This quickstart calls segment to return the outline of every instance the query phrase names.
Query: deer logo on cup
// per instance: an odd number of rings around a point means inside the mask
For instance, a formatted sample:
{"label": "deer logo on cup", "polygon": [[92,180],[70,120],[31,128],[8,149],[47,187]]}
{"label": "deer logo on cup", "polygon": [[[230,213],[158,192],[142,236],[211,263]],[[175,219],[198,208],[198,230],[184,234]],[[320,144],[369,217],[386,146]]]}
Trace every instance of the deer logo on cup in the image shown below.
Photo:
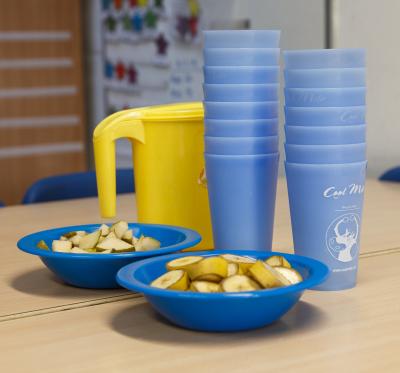
{"label": "deer logo on cup", "polygon": [[358,250],[358,244],[360,221],[360,217],[354,213],[349,213],[338,217],[329,225],[326,235],[326,245],[331,255],[340,262],[350,262],[355,258]]}

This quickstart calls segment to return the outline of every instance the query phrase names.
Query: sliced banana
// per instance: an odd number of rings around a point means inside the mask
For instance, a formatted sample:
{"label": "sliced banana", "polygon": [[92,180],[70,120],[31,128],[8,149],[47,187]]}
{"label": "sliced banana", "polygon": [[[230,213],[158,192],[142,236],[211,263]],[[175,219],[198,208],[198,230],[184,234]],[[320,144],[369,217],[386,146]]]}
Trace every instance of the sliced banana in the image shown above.
{"label": "sliced banana", "polygon": [[264,288],[271,288],[285,286],[290,285],[290,282],[273,267],[266,263],[261,261],[257,261],[253,266],[248,269],[248,274]]}
{"label": "sliced banana", "polygon": [[181,290],[183,291],[188,289],[189,285],[189,281],[188,276],[186,272],[182,270],[172,270],[174,271],[167,272],[156,279],[151,283],[151,287],[152,286],[163,289],[177,290]]}
{"label": "sliced banana", "polygon": [[228,254],[223,254],[222,257],[230,263],[235,263],[239,265],[244,273],[257,261],[254,259],[249,257],[236,255]]}
{"label": "sliced banana", "polygon": [[291,266],[289,262],[282,256],[280,256],[274,255],[276,256],[272,256],[265,260],[266,263],[273,267],[280,267],[291,268]]}
{"label": "sliced banana", "polygon": [[296,270],[292,268],[282,267],[275,267],[276,272],[277,271],[283,276],[293,285],[303,281],[303,279],[300,273]]}
{"label": "sliced banana", "polygon": [[205,281],[193,281],[190,286],[190,291],[206,293],[213,293],[220,292],[221,290],[220,285],[213,282]]}
{"label": "sliced banana", "polygon": [[206,275],[201,275],[196,278],[196,280],[200,281],[204,281],[217,283],[221,282],[224,277],[220,276],[221,275],[211,274],[204,274]]}
{"label": "sliced banana", "polygon": [[199,262],[204,258],[200,256],[185,256],[187,257],[178,258],[168,262],[166,266],[168,270],[184,269],[191,265],[192,265]]}
{"label": "sliced banana", "polygon": [[233,292],[254,291],[260,289],[260,286],[254,281],[247,276],[245,275],[235,275],[225,279],[221,282],[221,286],[224,291],[227,292]]}
{"label": "sliced banana", "polygon": [[213,281],[209,278],[219,278],[219,279],[227,277],[228,271],[228,262],[223,258],[219,256],[212,256],[204,259],[195,264],[188,267],[186,269],[191,280],[200,280]]}
{"label": "sliced banana", "polygon": [[241,267],[236,263],[228,263],[228,273],[227,277],[228,277],[239,274],[244,274]]}

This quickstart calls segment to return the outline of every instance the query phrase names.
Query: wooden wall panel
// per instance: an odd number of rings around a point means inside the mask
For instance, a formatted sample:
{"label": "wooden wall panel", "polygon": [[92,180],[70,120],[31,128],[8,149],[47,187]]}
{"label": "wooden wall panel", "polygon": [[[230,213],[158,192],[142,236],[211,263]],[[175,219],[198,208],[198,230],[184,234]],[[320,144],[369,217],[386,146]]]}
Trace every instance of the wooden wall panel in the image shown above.
{"label": "wooden wall panel", "polygon": [[7,179],[0,183],[0,199],[8,204],[19,203],[27,187],[33,182],[43,177],[68,172],[80,171],[86,169],[86,131],[83,92],[81,9],[81,2],[77,0],[0,0],[0,171],[7,171]]}
{"label": "wooden wall panel", "polygon": [[47,68],[45,69],[24,69],[4,71],[4,73],[0,68],[0,90],[7,88],[22,88],[45,87],[70,86],[74,86],[78,88],[75,83],[75,73],[74,68]]}
{"label": "wooden wall panel", "polygon": [[[0,159],[0,170],[7,171],[7,183],[2,178],[2,187],[1,185],[2,194],[7,195],[9,200],[19,202],[25,193],[27,187],[37,180],[41,178],[53,175],[56,173],[66,173],[82,171],[86,168],[83,166],[85,159],[83,152],[72,152],[68,153],[54,155],[50,154],[45,154],[41,156],[21,157],[6,159]],[[13,170],[23,170],[23,172],[13,172]]]}

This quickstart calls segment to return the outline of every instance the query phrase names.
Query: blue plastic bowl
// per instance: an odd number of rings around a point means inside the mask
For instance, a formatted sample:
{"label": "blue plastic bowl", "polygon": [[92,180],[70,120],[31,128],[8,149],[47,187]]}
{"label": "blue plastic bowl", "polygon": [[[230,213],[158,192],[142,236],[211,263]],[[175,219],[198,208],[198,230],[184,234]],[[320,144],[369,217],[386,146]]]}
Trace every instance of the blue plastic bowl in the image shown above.
{"label": "blue plastic bowl", "polygon": [[90,232],[98,229],[100,225],[96,224],[62,227],[38,232],[26,236],[19,240],[17,244],[18,248],[27,253],[39,256],[43,262],[54,274],[65,282],[74,286],[86,288],[97,288],[102,289],[119,287],[115,277],[119,269],[130,263],[156,256],[172,253],[195,245],[201,241],[201,236],[196,232],[192,230],[184,228],[164,225],[156,225],[133,223],[128,225],[136,237],[142,235],[153,237],[161,242],[161,248],[147,252],[133,252],[117,254],[82,254],[62,253],[44,250],[36,247],[37,243],[43,239],[50,248],[53,240],[57,239],[62,235],[68,232],[82,230]]}
{"label": "blue plastic bowl", "polygon": [[155,309],[167,319],[178,326],[199,331],[217,332],[239,331],[259,328],[278,320],[296,304],[305,290],[320,284],[327,278],[329,270],[325,265],[316,260],[296,255],[270,252],[266,253],[238,250],[233,251],[225,250],[222,251],[195,253],[206,257],[228,253],[236,255],[245,255],[261,259],[277,254],[282,255],[302,274],[304,281],[295,285],[280,288],[260,290],[251,292],[223,293],[202,293],[167,290],[152,287],[148,284],[166,271],[166,263],[173,259],[190,255],[194,253],[184,253],[148,259],[137,263],[133,263],[121,269],[117,275],[117,280],[121,286],[133,291],[141,292]]}

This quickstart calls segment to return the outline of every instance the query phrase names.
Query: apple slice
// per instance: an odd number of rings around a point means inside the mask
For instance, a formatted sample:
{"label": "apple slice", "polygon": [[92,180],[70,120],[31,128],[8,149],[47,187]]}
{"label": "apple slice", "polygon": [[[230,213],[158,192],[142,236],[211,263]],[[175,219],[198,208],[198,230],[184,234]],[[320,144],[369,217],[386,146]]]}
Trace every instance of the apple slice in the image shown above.
{"label": "apple slice", "polygon": [[52,245],[52,250],[55,252],[71,252],[72,247],[72,243],[70,241],[66,240],[53,240]]}
{"label": "apple slice", "polygon": [[98,231],[95,231],[82,237],[81,238],[79,244],[79,248],[83,250],[92,249],[90,248],[95,248],[98,242],[101,235],[101,231],[100,230],[96,230]]}
{"label": "apple slice", "polygon": [[119,252],[134,251],[134,246],[124,241],[117,238],[106,238],[105,240],[100,243],[97,244],[96,248],[102,250],[109,250],[111,249],[115,251],[115,252]]}

